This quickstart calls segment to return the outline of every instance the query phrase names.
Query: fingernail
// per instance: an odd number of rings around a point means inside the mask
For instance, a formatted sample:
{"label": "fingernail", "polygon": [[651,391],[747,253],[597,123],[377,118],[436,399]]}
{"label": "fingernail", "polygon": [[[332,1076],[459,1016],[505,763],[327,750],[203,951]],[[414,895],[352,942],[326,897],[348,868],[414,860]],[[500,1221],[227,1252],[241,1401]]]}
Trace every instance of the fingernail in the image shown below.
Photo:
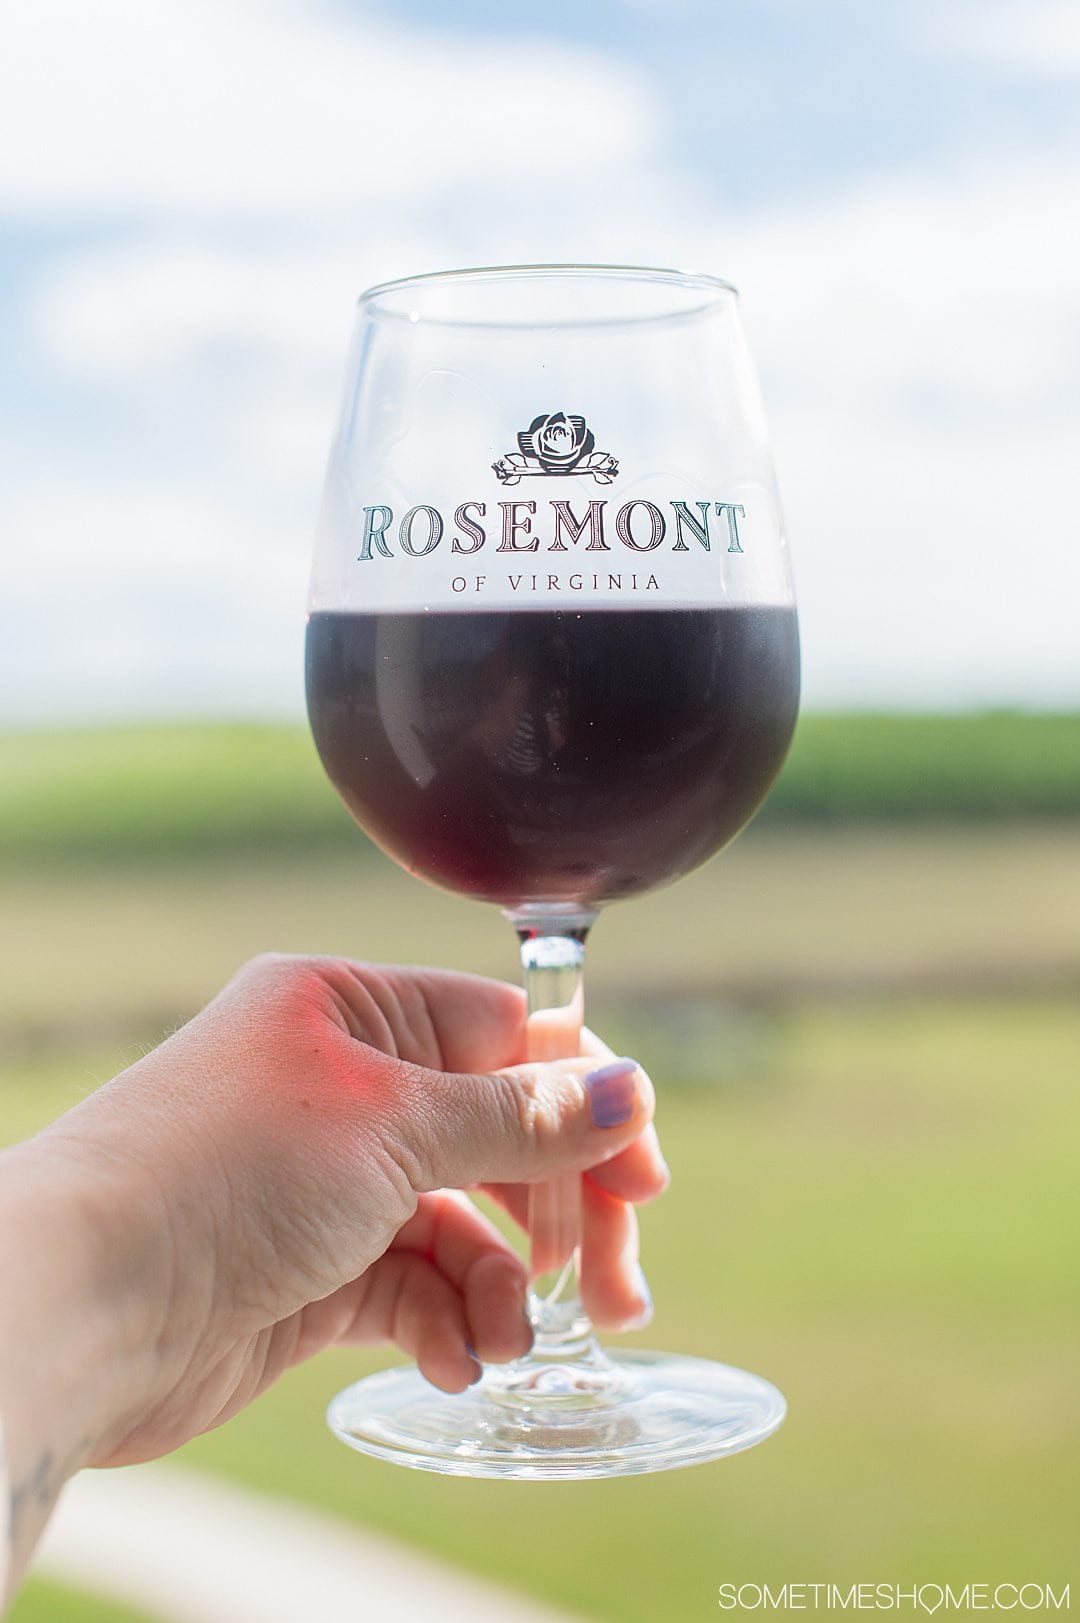
{"label": "fingernail", "polygon": [[636,1061],[630,1058],[621,1058],[587,1073],[584,1080],[588,1096],[591,1119],[595,1127],[611,1127],[624,1124],[633,1116],[636,1093],[634,1077],[638,1069]]}
{"label": "fingernail", "polygon": [[465,1347],[466,1352],[475,1366],[475,1374],[470,1378],[469,1385],[475,1384],[483,1377],[483,1368],[475,1349],[470,1343],[466,1342]]}
{"label": "fingernail", "polygon": [[643,1305],[638,1313],[624,1322],[623,1329],[634,1330],[644,1328],[652,1321],[654,1309],[651,1293],[641,1266],[637,1264],[633,1276],[633,1290]]}

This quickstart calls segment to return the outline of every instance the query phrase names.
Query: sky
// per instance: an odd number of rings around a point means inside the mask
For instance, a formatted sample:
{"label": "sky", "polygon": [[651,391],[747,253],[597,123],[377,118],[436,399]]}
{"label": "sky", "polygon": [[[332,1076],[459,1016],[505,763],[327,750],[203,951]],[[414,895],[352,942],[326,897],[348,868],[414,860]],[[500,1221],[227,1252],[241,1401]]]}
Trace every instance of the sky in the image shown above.
{"label": "sky", "polygon": [[1080,528],[1073,488],[1080,462],[1080,6],[1073,0],[594,0],[577,8],[457,0],[7,0],[0,74],[0,722],[17,725],[161,715],[301,716],[303,627],[310,552],[356,293],[378,279],[451,266],[546,261],[658,264],[713,273],[736,283],[768,410],[799,591],[808,708],[1080,706]]}

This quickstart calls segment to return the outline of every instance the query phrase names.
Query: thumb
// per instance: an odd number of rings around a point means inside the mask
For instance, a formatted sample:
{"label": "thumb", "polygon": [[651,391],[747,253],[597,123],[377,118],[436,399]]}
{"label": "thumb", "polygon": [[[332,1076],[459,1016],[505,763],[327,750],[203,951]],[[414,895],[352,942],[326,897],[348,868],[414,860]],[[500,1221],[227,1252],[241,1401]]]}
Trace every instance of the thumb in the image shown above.
{"label": "thumb", "polygon": [[523,1182],[544,1180],[562,1172],[583,1171],[613,1157],[638,1136],[653,1116],[655,1097],[650,1079],[632,1058],[604,1061],[581,1057],[523,1064],[490,1074],[451,1074],[411,1067],[410,1085],[401,1090],[394,1128],[403,1166],[418,1192],[447,1186],[460,1187],[483,1182]]}

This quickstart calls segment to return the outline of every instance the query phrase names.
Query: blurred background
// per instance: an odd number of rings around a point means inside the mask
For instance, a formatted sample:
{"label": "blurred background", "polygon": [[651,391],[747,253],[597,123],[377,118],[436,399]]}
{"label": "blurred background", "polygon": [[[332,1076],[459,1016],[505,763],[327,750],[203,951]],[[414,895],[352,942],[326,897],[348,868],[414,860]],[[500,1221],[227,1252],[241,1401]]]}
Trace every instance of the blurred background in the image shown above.
{"label": "blurred background", "polygon": [[[674,264],[734,280],[764,385],[797,570],[805,653],[805,712],[786,774],[753,828],[717,864],[596,927],[590,1019],[653,1070],[674,1188],[642,1221],[658,1317],[640,1339],[760,1369],[789,1394],[790,1421],[764,1449],[681,1474],[552,1488],[441,1481],[359,1460],[322,1433],[321,1408],[347,1376],[385,1360],[333,1355],[293,1374],[245,1416],[185,1451],[187,1467],[406,1541],[574,1616],[627,1620],[707,1616],[722,1582],[1068,1582],[1077,1522],[1077,1077],[1080,1072],[1080,550],[1074,491],[1080,433],[1080,9],[1061,0],[602,0],[557,12],[489,0],[98,0],[9,0],[0,68],[0,1128],[8,1139],[30,1132],[188,1016],[248,954],[268,947],[435,961],[514,977],[514,947],[502,919],[400,876],[354,829],[324,782],[302,722],[301,652],[309,551],[356,293],[375,279],[454,265],[557,260]],[[121,1574],[96,1600],[40,1575],[14,1610],[16,1620],[128,1620]]]}

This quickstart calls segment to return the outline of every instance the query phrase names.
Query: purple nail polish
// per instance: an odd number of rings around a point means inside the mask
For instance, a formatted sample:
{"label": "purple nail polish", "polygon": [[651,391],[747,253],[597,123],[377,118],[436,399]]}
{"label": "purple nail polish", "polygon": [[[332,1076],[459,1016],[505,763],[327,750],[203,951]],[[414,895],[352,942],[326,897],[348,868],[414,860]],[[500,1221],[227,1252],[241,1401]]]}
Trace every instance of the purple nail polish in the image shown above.
{"label": "purple nail polish", "polygon": [[634,1076],[638,1068],[636,1061],[630,1058],[620,1058],[585,1074],[584,1081],[588,1096],[593,1126],[608,1127],[625,1124],[633,1115],[635,1100]]}

